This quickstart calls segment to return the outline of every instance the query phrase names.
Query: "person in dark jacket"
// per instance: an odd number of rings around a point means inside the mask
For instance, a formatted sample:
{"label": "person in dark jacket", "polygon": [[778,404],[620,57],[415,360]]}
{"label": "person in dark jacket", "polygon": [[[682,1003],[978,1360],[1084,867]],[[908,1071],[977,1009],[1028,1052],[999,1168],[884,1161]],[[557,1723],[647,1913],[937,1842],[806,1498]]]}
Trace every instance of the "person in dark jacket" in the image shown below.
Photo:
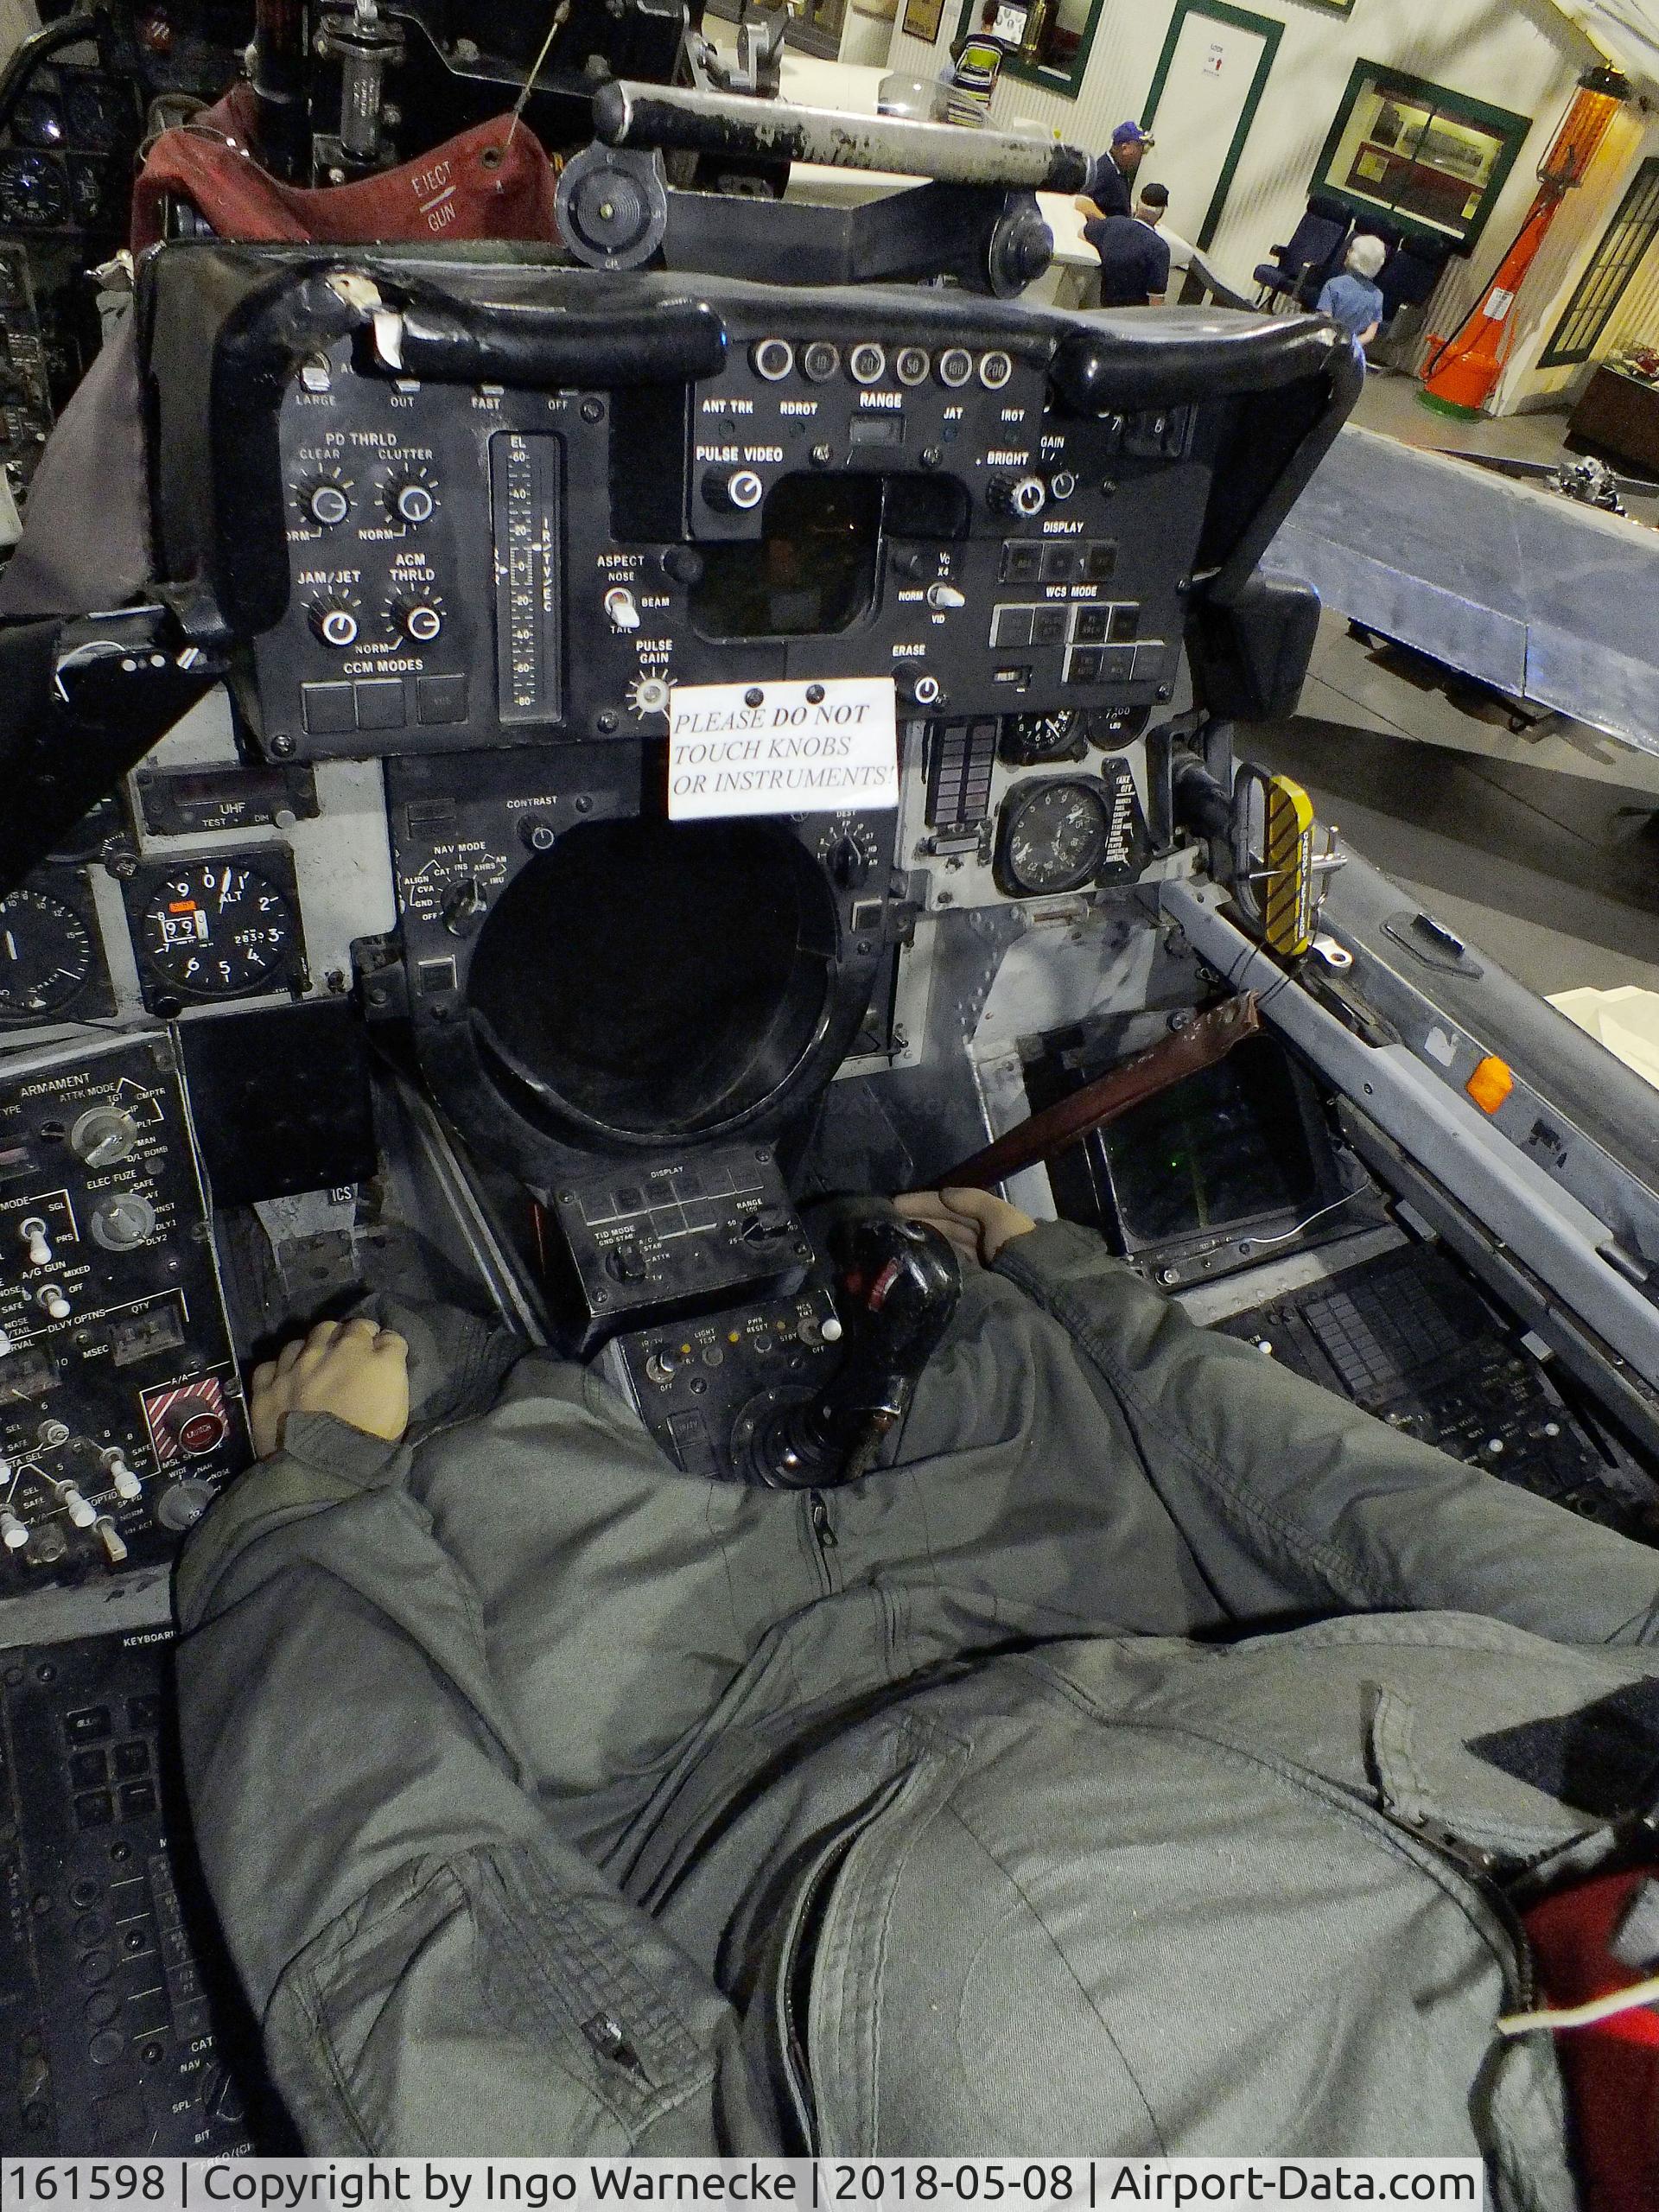
{"label": "person in dark jacket", "polygon": [[1654,1747],[1641,1734],[1659,1679],[1659,1580],[1653,1553],[1392,1430],[1184,1315],[1077,1226],[1032,1220],[982,1192],[900,1200],[954,1242],[966,1263],[957,1313],[878,1465],[846,1487],[810,1495],[703,1479],[677,1470],[600,1376],[506,1341],[460,1313],[324,1324],[252,1378],[257,1461],[191,1532],[177,1576],[181,1740],[195,1838],[280,2090],[314,2154],[1138,2153],[1478,2154],[1497,2212],[1575,2212],[1562,2079],[1550,2036],[1529,2025],[1530,1962],[1501,1884],[1568,1847],[1593,1866],[1611,1805],[1650,1784]]}
{"label": "person in dark jacket", "polygon": [[1103,307],[1162,305],[1168,286],[1172,250],[1158,232],[1167,205],[1167,191],[1160,183],[1148,182],[1139,193],[1133,213],[1084,223],[1084,239],[1095,248],[1101,263],[1100,304]]}
{"label": "person in dark jacket", "polygon": [[1147,149],[1154,143],[1154,138],[1134,120],[1126,120],[1115,128],[1107,152],[1096,158],[1084,192],[1076,203],[1088,219],[1098,219],[1115,215],[1128,215],[1132,209],[1132,182]]}

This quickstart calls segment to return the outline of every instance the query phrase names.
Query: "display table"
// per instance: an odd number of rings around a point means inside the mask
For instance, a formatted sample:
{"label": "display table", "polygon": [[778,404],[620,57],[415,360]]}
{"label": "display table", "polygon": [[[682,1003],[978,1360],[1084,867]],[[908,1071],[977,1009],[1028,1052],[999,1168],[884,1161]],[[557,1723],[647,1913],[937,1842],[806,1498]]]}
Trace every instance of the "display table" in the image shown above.
{"label": "display table", "polygon": [[1568,419],[1568,448],[1628,465],[1647,475],[1659,479],[1659,388],[1605,365],[1599,366]]}

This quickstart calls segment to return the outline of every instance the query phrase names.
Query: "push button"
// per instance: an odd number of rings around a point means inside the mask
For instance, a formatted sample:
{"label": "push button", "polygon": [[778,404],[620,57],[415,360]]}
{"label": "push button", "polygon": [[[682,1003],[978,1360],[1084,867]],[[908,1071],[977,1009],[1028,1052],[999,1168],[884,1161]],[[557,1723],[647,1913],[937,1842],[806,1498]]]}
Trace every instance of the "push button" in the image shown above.
{"label": "push button", "polygon": [[1037,609],[1033,620],[1032,641],[1035,645],[1052,645],[1065,644],[1070,609],[1058,606]]}
{"label": "push button", "polygon": [[345,682],[302,683],[301,687],[302,712],[305,728],[309,734],[343,734],[356,731],[357,712],[353,685]]}
{"label": "push button", "polygon": [[403,682],[400,677],[359,681],[354,687],[358,728],[363,730],[389,730],[404,728],[407,720]]}
{"label": "push button", "polygon": [[416,680],[416,713],[421,724],[452,724],[466,721],[468,714],[467,678],[462,674],[423,677]]}

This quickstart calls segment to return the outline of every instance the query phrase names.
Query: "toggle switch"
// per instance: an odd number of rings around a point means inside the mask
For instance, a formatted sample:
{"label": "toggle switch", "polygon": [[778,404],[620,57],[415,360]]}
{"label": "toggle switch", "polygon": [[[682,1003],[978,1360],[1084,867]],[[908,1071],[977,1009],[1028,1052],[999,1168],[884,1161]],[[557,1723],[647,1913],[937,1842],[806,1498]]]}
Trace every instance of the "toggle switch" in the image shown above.
{"label": "toggle switch", "polygon": [[59,1486],[58,1495],[73,1525],[84,1529],[92,1527],[99,1517],[94,1508],[74,1483],[66,1483]]}
{"label": "toggle switch", "polygon": [[36,1293],[36,1303],[41,1306],[53,1320],[60,1321],[69,1317],[71,1311],[70,1304],[59,1284],[48,1284]]}
{"label": "toggle switch", "polygon": [[29,1531],[26,1524],[15,1514],[9,1510],[0,1509],[0,1543],[9,1551],[18,1551],[27,1546],[29,1541]]}
{"label": "toggle switch", "polygon": [[603,602],[604,611],[613,629],[620,632],[633,632],[640,627],[641,618],[632,594],[626,588],[617,587],[607,591]]}
{"label": "toggle switch", "polygon": [[39,1267],[52,1264],[53,1255],[48,1236],[48,1225],[41,1217],[29,1217],[21,1223],[18,1234],[27,1249],[29,1265]]}
{"label": "toggle switch", "polygon": [[926,591],[926,603],[931,610],[938,612],[959,609],[966,604],[965,594],[955,586],[941,581],[931,585]]}
{"label": "toggle switch", "polygon": [[123,1451],[111,1447],[102,1453],[102,1461],[110,1476],[118,1497],[124,1502],[134,1502],[143,1496],[143,1484],[125,1460]]}
{"label": "toggle switch", "polygon": [[109,1565],[114,1567],[124,1561],[128,1556],[128,1548],[111,1519],[107,1516],[99,1516],[95,1522],[95,1529],[102,1545]]}

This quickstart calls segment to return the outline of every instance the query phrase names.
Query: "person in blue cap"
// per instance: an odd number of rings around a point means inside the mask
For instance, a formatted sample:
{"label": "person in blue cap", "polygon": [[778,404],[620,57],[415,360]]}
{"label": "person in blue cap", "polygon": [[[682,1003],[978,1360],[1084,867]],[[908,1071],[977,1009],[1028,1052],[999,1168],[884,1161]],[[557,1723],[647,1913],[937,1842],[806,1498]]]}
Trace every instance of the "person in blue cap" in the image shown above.
{"label": "person in blue cap", "polygon": [[1096,159],[1077,206],[1089,219],[1102,219],[1114,216],[1129,216],[1132,212],[1131,181],[1154,138],[1134,120],[1125,120],[1113,132],[1109,150]]}

